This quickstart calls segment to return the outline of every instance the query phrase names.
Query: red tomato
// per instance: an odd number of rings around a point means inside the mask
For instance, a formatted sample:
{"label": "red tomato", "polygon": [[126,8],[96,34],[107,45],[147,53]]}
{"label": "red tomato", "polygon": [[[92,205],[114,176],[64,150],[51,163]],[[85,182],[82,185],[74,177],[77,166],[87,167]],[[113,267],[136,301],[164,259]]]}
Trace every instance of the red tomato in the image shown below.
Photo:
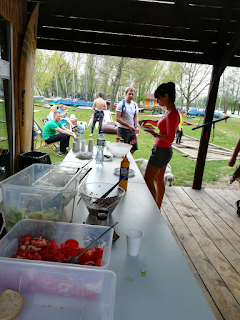
{"label": "red tomato", "polygon": [[66,247],[65,243],[61,243],[60,248],[61,246],[61,250],[62,249]]}
{"label": "red tomato", "polygon": [[54,254],[53,260],[57,262],[65,262],[65,255],[62,253],[58,252],[55,256]]}
{"label": "red tomato", "polygon": [[48,240],[44,237],[38,237],[40,238],[35,238],[31,240],[31,245],[36,247],[38,248],[42,248],[47,246],[48,244]]}
{"label": "red tomato", "polygon": [[54,248],[59,249],[57,242],[54,240],[52,240],[52,241],[48,243],[50,247]]}
{"label": "red tomato", "polygon": [[39,253],[42,255],[44,255],[51,249],[48,247],[46,248],[45,249],[40,251]]}
{"label": "red tomato", "polygon": [[19,243],[19,247],[23,245],[29,246],[27,245],[29,245],[31,240],[32,240],[32,237],[29,235],[24,236],[22,239],[21,239]]}
{"label": "red tomato", "polygon": [[39,253],[41,250],[41,248],[38,248],[34,246],[29,245],[28,248],[29,249],[31,254],[33,254],[37,252]]}
{"label": "red tomato", "polygon": [[54,256],[55,256],[59,253],[59,249],[55,248],[48,247],[49,250],[45,251],[47,252],[41,253],[41,254],[43,258],[43,260],[49,261],[53,261],[54,260]]}
{"label": "red tomato", "polygon": [[82,264],[89,261],[94,261],[94,263],[97,259],[98,258],[98,254],[96,250],[92,249],[89,249],[86,251],[80,256],[78,260],[80,264]]}
{"label": "red tomato", "polygon": [[26,259],[30,259],[32,258],[29,250],[27,248],[26,250],[22,250],[15,253],[12,257],[13,258]]}
{"label": "red tomato", "polygon": [[65,244],[66,246],[72,248],[77,249],[79,245],[79,244],[76,240],[72,239],[70,239],[66,241]]}
{"label": "red tomato", "polygon": [[79,251],[79,249],[70,248],[64,247],[66,248],[61,249],[61,253],[62,253],[66,256],[64,257],[74,256],[78,255],[81,251]]}
{"label": "red tomato", "polygon": [[38,253],[37,252],[32,255],[32,260],[42,260],[42,256]]}
{"label": "red tomato", "polygon": [[95,246],[96,247],[94,247],[98,254],[98,258],[102,258],[103,253],[103,249],[101,248],[99,248]]}
{"label": "red tomato", "polygon": [[101,266],[101,264],[102,258],[98,258],[95,263],[95,266]]}

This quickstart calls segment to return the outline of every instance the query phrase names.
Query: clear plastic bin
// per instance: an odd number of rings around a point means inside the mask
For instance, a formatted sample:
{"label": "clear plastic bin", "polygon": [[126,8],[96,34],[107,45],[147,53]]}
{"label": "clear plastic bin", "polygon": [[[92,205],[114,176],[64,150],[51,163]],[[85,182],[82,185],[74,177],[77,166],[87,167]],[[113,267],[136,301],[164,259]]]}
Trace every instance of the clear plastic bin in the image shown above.
{"label": "clear plastic bin", "polygon": [[76,168],[71,168],[42,164],[33,164],[5,180],[1,183],[4,211],[7,229],[8,231],[14,226],[16,222],[25,218],[30,219],[70,222],[72,219],[74,200],[76,195],[80,180],[87,167],[80,171]]}
{"label": "clear plastic bin", "polygon": [[32,319],[37,320],[48,319],[67,320],[65,319],[98,320],[112,320],[114,312],[115,291],[116,285],[116,276],[112,271],[91,269],[87,269],[76,267],[67,268],[62,265],[53,266],[39,263],[34,265],[26,260],[22,261],[10,259],[12,260],[0,260],[0,296],[4,290],[10,289],[20,292],[24,299],[24,305],[20,312],[16,317],[16,320],[28,320]]}
{"label": "clear plastic bin", "polygon": [[[69,223],[42,221],[23,219],[16,224],[0,241],[0,258],[10,258],[14,253],[18,251],[18,245],[23,236],[29,235],[34,238],[42,236],[46,238],[50,241],[54,239],[59,246],[68,239],[74,239],[78,242],[80,247],[86,247],[110,227],[92,225]],[[84,268],[107,269],[109,268],[111,248],[112,247],[113,229],[112,229],[92,245],[94,246],[103,246],[103,252],[101,267],[97,267],[85,265],[80,266]],[[50,262],[33,260],[29,260],[29,263],[35,264],[36,263],[41,263],[50,264],[55,266],[61,264],[57,262]],[[64,263],[65,266],[72,266],[74,264]],[[20,261],[26,261],[25,259]]]}

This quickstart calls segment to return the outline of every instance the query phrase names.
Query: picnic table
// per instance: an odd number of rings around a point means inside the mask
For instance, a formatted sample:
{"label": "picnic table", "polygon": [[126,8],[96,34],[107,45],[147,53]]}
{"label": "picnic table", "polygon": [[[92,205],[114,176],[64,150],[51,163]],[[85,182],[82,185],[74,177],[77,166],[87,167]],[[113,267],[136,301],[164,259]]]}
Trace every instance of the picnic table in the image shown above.
{"label": "picnic table", "polygon": [[[215,318],[206,300],[162,215],[151,195],[141,174],[131,154],[129,152],[127,156],[130,162],[130,169],[134,170],[135,176],[129,179],[126,194],[113,213],[109,221],[109,225],[119,222],[115,229],[120,238],[113,244],[111,253],[110,268],[117,276],[115,303],[114,320],[144,320],[149,319],[178,320],[185,319],[211,320]],[[117,182],[118,178],[113,172],[115,168],[119,168],[122,158],[113,158],[113,160],[104,162],[102,167],[97,167],[94,159],[89,165],[93,167],[87,179],[91,182],[108,182],[113,184]],[[127,229],[140,229],[144,234],[144,236],[138,257],[132,257],[127,254],[126,239],[126,233]],[[84,202],[77,199],[72,222],[94,224],[96,220],[90,216]],[[82,160],[78,160],[71,150],[63,161],[67,166],[71,163],[82,166]]]}

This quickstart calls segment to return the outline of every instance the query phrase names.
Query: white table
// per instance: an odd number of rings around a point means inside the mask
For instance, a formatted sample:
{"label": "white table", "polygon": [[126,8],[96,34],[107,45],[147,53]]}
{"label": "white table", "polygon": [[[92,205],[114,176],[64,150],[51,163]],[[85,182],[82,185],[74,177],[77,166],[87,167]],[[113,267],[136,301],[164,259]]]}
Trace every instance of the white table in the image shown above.
{"label": "white table", "polygon": [[[136,176],[129,179],[127,192],[110,218],[110,225],[118,221],[119,222],[115,229],[120,238],[112,245],[110,268],[117,276],[114,320],[161,320],[211,320],[215,318],[203,294],[185,260],[168,227],[149,191],[141,174],[131,155],[128,154],[131,169],[135,170]],[[113,173],[113,169],[120,166],[121,158],[113,158],[113,162],[104,162],[102,168],[96,168],[94,159],[90,164],[94,167],[87,178],[92,181],[104,181],[114,183],[119,179]],[[132,228],[143,230],[144,236],[138,257],[132,257],[127,254],[125,231]],[[95,219],[88,215],[88,211],[81,200],[74,212],[73,223],[94,223]],[[63,161],[74,161],[80,164],[71,151]],[[142,270],[146,271],[145,275],[140,274]]]}

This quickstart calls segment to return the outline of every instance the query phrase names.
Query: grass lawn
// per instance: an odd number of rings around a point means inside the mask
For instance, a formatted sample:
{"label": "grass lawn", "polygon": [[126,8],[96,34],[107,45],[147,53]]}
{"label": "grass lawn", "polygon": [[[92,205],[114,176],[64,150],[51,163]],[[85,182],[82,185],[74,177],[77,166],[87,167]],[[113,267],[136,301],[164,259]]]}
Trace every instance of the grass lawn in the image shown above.
{"label": "grass lawn", "polygon": [[[239,137],[240,119],[234,118],[230,118],[227,122],[223,121],[215,124],[215,135],[213,143],[220,146],[233,150],[234,147]],[[172,167],[172,171],[175,176],[174,185],[185,186],[192,186],[193,179],[195,170],[196,162],[184,157],[179,153],[173,150],[173,156],[170,163]],[[224,176],[233,172],[233,168],[229,168],[227,161],[206,161],[203,179],[203,181],[211,183],[217,182]],[[151,135],[147,134],[140,129],[140,135],[138,138],[138,144],[139,150],[135,152],[133,156],[135,159],[142,158],[148,159],[151,153],[151,149],[153,145],[154,139]],[[78,120],[89,122],[90,116],[93,112],[91,109],[87,110],[83,110],[75,108],[68,108],[70,116],[73,112]],[[40,112],[35,112],[33,116],[42,129],[43,125],[39,119],[42,118],[46,118],[50,110],[43,107],[35,106],[35,110],[40,110]],[[183,128],[184,134],[197,138],[200,138],[202,129],[192,130],[192,126],[183,124]],[[62,157],[56,157],[50,152],[48,148],[43,148],[38,151],[50,153],[52,163],[62,161]],[[150,116],[146,110],[144,114],[139,114],[139,119],[149,118],[155,120],[159,118]],[[111,134],[104,134],[106,141],[115,141],[116,136]],[[6,127],[0,122],[0,134],[6,137]],[[87,144],[89,139],[90,127],[85,129],[84,138]],[[187,121],[201,125],[204,122],[198,118],[190,120],[186,118]],[[98,130],[95,129],[93,135],[94,145],[96,145],[96,141],[98,134]],[[8,145],[5,141],[0,143],[3,148]],[[1,111],[3,104],[0,104],[0,120],[1,118]],[[71,137],[70,142],[70,147],[72,147],[73,140]],[[112,119],[115,119],[114,114]],[[211,141],[211,136],[209,140]]]}

